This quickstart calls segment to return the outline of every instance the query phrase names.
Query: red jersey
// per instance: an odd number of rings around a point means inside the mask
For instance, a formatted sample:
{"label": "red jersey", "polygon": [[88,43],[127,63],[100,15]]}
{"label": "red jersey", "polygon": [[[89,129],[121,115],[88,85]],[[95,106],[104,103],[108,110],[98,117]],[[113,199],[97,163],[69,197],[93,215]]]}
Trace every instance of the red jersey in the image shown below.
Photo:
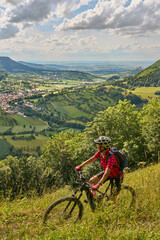
{"label": "red jersey", "polygon": [[[113,153],[108,159],[108,162],[107,160],[108,154],[112,151],[108,150],[105,155],[104,158],[102,155],[100,151],[96,152],[96,154],[94,156],[96,159],[100,157],[101,161],[101,165],[104,170],[107,168],[111,169],[111,171],[108,177],[110,178],[114,178],[115,176],[115,178],[120,176],[121,172],[119,169],[120,168],[116,168],[120,165],[117,162],[116,158]],[[113,165],[117,166],[117,167],[113,167],[115,166]]]}

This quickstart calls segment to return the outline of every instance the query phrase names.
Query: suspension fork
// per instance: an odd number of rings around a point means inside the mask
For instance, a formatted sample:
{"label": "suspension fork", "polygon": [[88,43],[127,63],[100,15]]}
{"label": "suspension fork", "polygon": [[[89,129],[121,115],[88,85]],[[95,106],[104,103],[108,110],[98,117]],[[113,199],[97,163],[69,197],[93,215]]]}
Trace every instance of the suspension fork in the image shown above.
{"label": "suspension fork", "polygon": [[96,206],[94,202],[93,195],[90,189],[89,188],[85,188],[85,192],[90,206],[93,212],[94,211],[95,211]]}
{"label": "suspension fork", "polygon": [[[78,198],[76,197],[76,193],[80,190],[78,188],[74,193],[73,195],[72,193],[72,197],[73,197],[77,198],[79,201],[80,197],[81,199],[82,193],[81,191],[80,194]],[[77,201],[75,201],[69,213],[70,216],[73,211],[77,203],[75,202]],[[71,202],[70,200],[64,210],[65,213],[66,211],[70,205],[71,203]]]}

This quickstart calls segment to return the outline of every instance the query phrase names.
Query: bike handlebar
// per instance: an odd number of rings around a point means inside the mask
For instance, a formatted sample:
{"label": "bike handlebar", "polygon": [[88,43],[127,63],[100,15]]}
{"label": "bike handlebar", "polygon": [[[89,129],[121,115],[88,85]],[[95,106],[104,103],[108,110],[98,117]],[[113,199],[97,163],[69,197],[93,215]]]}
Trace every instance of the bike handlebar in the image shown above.
{"label": "bike handlebar", "polygon": [[82,174],[80,170],[78,170],[77,173],[79,179],[83,181],[88,181],[86,179]]}

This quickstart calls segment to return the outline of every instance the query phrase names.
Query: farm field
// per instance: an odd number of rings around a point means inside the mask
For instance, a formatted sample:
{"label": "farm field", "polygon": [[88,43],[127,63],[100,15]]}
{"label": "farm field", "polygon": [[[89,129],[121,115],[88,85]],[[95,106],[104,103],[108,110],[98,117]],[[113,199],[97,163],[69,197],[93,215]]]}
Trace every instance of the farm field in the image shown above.
{"label": "farm field", "polygon": [[4,121],[2,125],[0,121],[0,133],[3,133],[9,129],[11,129],[12,133],[17,133],[26,132],[30,131],[29,132],[34,130],[34,132],[38,132],[43,131],[43,130],[48,128],[48,123],[43,121],[43,120],[33,117],[26,117],[15,114],[16,115],[10,115],[10,119],[15,120],[14,125],[8,125],[8,122],[5,123],[7,124],[6,126]]}
{"label": "farm field", "polygon": [[135,88],[134,92],[133,90],[132,93],[140,96],[147,99],[150,97],[158,97],[158,95],[155,95],[156,90],[157,91],[160,91],[160,87],[137,87],[139,88]]}
{"label": "farm field", "polygon": [[[30,141],[24,140],[13,140],[12,137],[14,136],[5,136],[5,139],[12,145],[16,148],[20,148],[28,146],[31,147],[41,146],[41,147],[45,144],[47,143],[48,138],[45,136],[39,135],[34,137],[36,138],[33,140],[28,140]],[[30,134],[25,134],[25,138],[26,137]]]}

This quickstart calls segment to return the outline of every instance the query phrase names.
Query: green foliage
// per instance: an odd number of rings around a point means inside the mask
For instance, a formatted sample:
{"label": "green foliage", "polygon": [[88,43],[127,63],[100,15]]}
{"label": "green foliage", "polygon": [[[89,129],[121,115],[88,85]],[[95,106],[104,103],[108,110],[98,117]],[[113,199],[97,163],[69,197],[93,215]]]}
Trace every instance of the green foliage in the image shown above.
{"label": "green foliage", "polygon": [[50,139],[47,144],[44,148],[43,150],[42,159],[45,170],[44,174],[47,176],[48,180],[47,181],[48,183],[47,186],[52,188],[53,184],[59,186],[63,184],[68,184],[71,180],[72,175],[74,170],[74,165],[72,161],[71,156],[68,151],[66,147],[66,140],[70,139],[74,136],[74,132],[68,131],[66,131],[66,132],[58,134],[53,138]]}
{"label": "green foliage", "polygon": [[10,153],[12,147],[10,143],[4,139],[0,139],[0,158],[4,157]]}
{"label": "green foliage", "polygon": [[156,95],[160,95],[160,91],[156,91],[155,94]]}
{"label": "green foliage", "polygon": [[40,161],[32,157],[26,158],[22,158],[18,159],[17,157],[13,157],[9,156],[4,160],[0,162],[0,194],[6,197],[14,198],[17,195],[22,195],[28,193],[32,194],[31,193],[32,191],[36,192],[40,195],[42,188],[43,190],[42,177],[41,179],[43,167]]}
{"label": "green foliage", "polygon": [[160,100],[152,99],[149,103],[149,104],[144,107],[141,113],[140,120],[141,127],[142,131],[142,134],[145,140],[146,145],[148,150],[147,151],[148,154],[150,159],[154,162],[157,158],[158,160],[158,152],[160,152]]}

